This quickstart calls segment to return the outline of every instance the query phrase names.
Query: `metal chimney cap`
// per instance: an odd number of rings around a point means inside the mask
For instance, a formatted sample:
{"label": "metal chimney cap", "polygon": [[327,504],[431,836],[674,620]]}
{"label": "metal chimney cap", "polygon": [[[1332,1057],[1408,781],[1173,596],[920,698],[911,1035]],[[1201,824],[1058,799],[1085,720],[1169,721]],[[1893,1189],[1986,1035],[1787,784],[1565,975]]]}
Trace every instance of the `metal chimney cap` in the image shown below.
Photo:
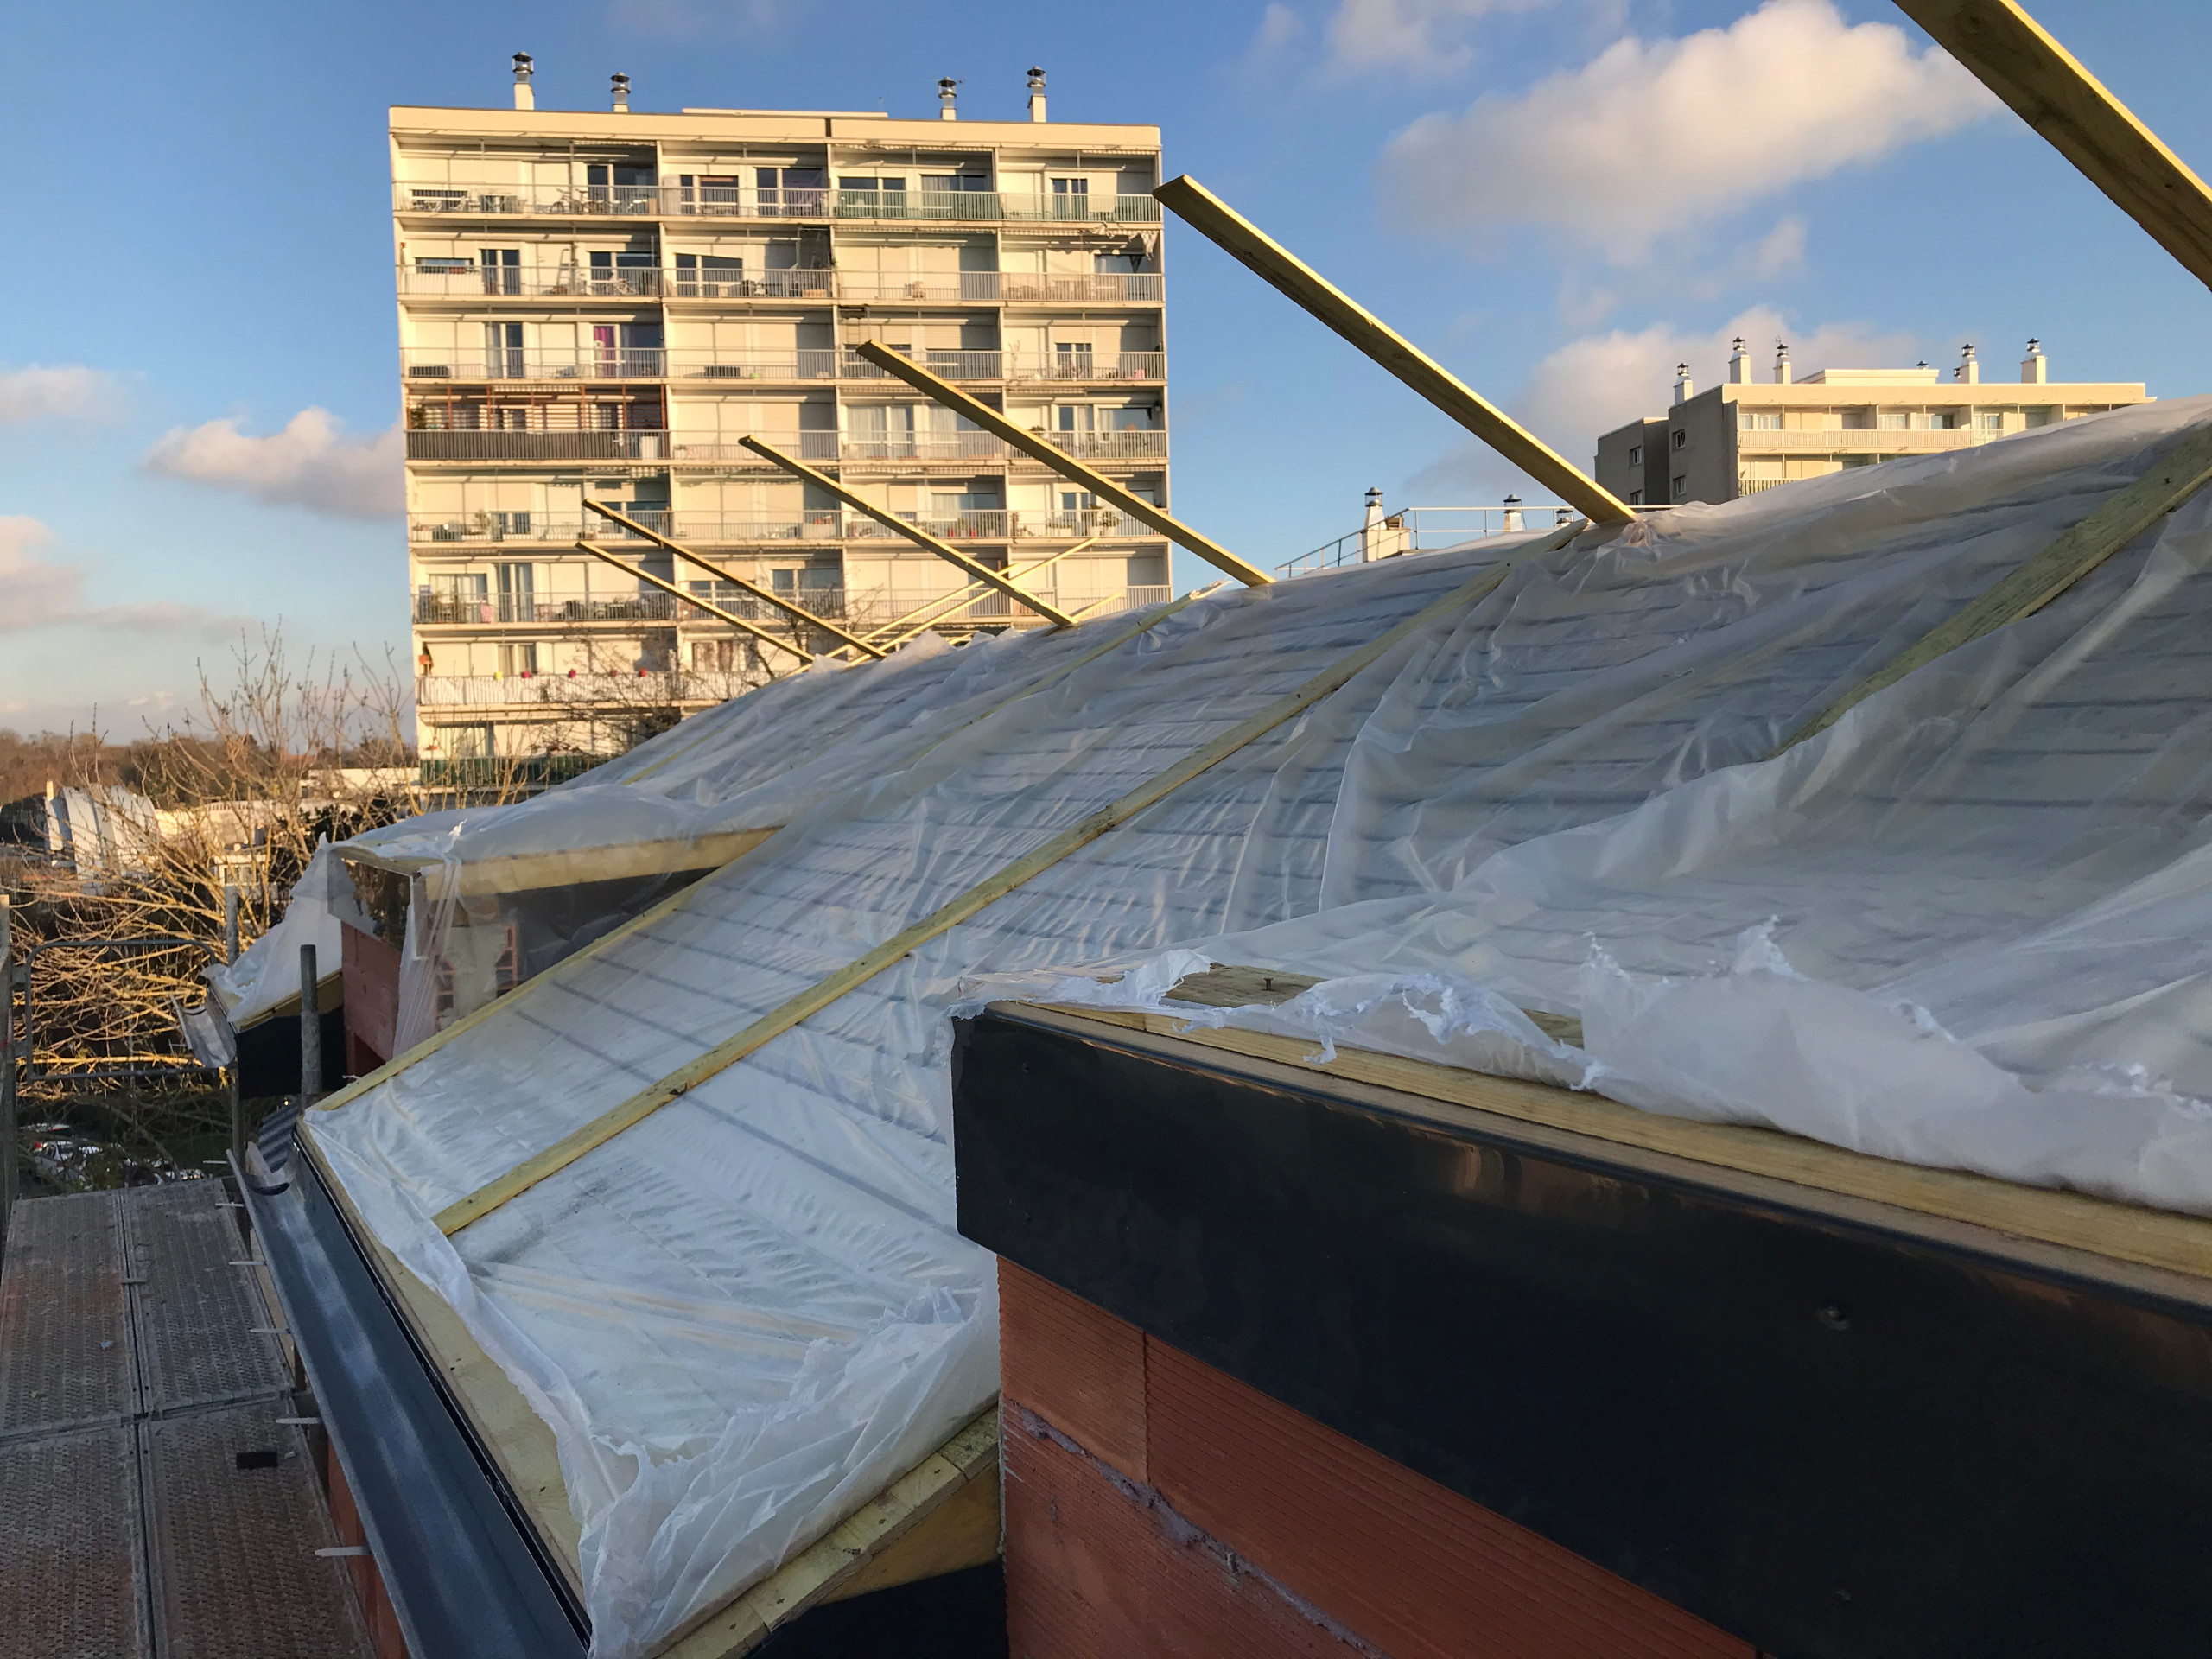
{"label": "metal chimney cap", "polygon": [[1736,336],[1732,342],[1734,353],[1740,354],[1746,351],[1746,343],[1744,336]]}
{"label": "metal chimney cap", "polygon": [[941,99],[950,101],[957,97],[957,88],[960,82],[955,79],[947,77],[939,79],[938,82],[938,95]]}
{"label": "metal chimney cap", "polygon": [[1366,499],[1370,501],[1380,502],[1383,498],[1383,493],[1379,486],[1370,486],[1365,493]]}
{"label": "metal chimney cap", "polygon": [[534,73],[534,61],[531,54],[518,52],[512,55],[514,77],[518,81],[527,80]]}
{"label": "metal chimney cap", "polygon": [[1027,87],[1033,91],[1044,91],[1046,85],[1046,71],[1039,67],[1032,66],[1027,72]]}
{"label": "metal chimney cap", "polygon": [[2031,337],[2027,344],[2027,349],[2031,353],[2039,353],[2041,349],[2039,338]]}
{"label": "metal chimney cap", "polygon": [[1516,494],[1510,494],[1504,498],[1503,505],[1508,507],[1516,508],[1522,505],[1522,500]]}

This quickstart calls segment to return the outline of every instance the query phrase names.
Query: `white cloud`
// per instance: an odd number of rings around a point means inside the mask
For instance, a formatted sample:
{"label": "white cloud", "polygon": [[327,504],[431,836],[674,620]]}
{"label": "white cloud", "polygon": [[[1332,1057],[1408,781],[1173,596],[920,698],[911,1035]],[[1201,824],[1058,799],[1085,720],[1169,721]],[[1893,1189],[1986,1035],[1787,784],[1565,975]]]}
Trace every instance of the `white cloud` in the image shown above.
{"label": "white cloud", "polygon": [[[1760,378],[1770,375],[1777,339],[1787,340],[1798,377],[1824,367],[1896,367],[1922,354],[1911,337],[1845,322],[1794,331],[1777,310],[1761,305],[1747,309],[1714,332],[1704,333],[1660,323],[1637,331],[1617,330],[1571,340],[1541,360],[1508,404],[1510,413],[1573,463],[1586,469],[1592,465],[1598,435],[1638,416],[1662,414],[1671,403],[1675,365],[1687,362],[1694,385],[1701,389],[1723,380],[1735,337],[1745,338]],[[1527,480],[1484,446],[1469,442],[1416,473],[1408,482],[1417,494],[1452,490],[1477,492],[1494,500],[1508,488],[1527,489]]]}
{"label": "white cloud", "polygon": [[1804,262],[1807,240],[1807,226],[1802,217],[1789,216],[1781,220],[1752,250],[1749,264],[1753,276],[1761,281],[1770,281],[1801,268]]}
{"label": "white cloud", "polygon": [[13,369],[0,369],[0,423],[16,423],[46,418],[107,419],[119,412],[123,397],[115,378],[104,372],[78,365],[31,365]]}
{"label": "white cloud", "polygon": [[1272,55],[1286,48],[1304,29],[1304,20],[1292,8],[1278,0],[1271,0],[1264,10],[1254,39],[1252,52],[1257,55]]}
{"label": "white cloud", "polygon": [[244,434],[236,418],[215,419],[192,429],[175,428],[156,442],[143,460],[149,471],[199,484],[240,492],[267,504],[298,505],[337,516],[372,518],[398,512],[403,506],[403,435],[397,426],[377,436],[348,435],[336,416],[316,406],[297,413],[279,433],[259,436]]}
{"label": "white cloud", "polygon": [[1474,52],[1464,37],[1467,25],[1488,15],[1537,9],[1551,0],[1341,0],[1326,29],[1334,68],[1347,73],[1389,71],[1424,75],[1449,75],[1465,68]]}
{"label": "white cloud", "polygon": [[1916,54],[1902,29],[1887,23],[1847,25],[1829,0],[1770,0],[1732,25],[1662,41],[1621,39],[1582,68],[1554,74],[1519,96],[1488,94],[1459,116],[1426,115],[1392,140],[1382,163],[1381,189],[1396,220],[1413,228],[1460,232],[1510,221],[1553,226],[1624,264],[1642,259],[1657,238],[1735,213],[1757,198],[1957,129],[1999,107],[1990,94],[1936,47]]}
{"label": "white cloud", "polygon": [[51,529],[37,519],[20,515],[0,516],[0,633],[25,632],[41,627],[78,626],[156,633],[188,632],[205,639],[226,639],[236,632],[238,619],[219,618],[197,607],[165,601],[92,607],[86,603],[84,572],[78,566],[53,563],[42,555],[56,540]]}

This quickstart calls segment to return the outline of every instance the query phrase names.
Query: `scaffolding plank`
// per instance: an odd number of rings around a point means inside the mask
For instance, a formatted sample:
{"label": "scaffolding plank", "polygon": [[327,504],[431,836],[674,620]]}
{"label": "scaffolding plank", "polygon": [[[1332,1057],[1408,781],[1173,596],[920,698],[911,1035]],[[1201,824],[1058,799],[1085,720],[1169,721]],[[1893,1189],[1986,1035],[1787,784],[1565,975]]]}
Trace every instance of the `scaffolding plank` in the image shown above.
{"label": "scaffolding plank", "polygon": [[149,1653],[144,1617],[146,1575],[142,1544],[139,1488],[132,1428],[117,1426],[0,1446],[0,1644],[11,1659],[144,1659]]}
{"label": "scaffolding plank", "polygon": [[137,1402],[124,1277],[118,1194],[94,1192],[22,1203],[14,1211],[0,1281],[0,1440],[126,1420],[137,1413]]}
{"label": "scaffolding plank", "polygon": [[244,1249],[238,1228],[220,1205],[226,1193],[220,1182],[204,1180],[130,1190],[124,1196],[125,1250],[135,1286],[134,1321],[148,1413],[160,1416],[189,1408],[268,1397],[286,1390],[289,1382],[276,1339],[267,1332],[274,1322],[248,1270],[234,1266]]}
{"label": "scaffolding plank", "polygon": [[161,1659],[371,1659],[372,1650],[341,1559],[315,1553],[340,1544],[299,1430],[276,1423],[278,1406],[264,1401],[141,1424],[147,1461],[148,1532],[157,1564],[151,1600]]}

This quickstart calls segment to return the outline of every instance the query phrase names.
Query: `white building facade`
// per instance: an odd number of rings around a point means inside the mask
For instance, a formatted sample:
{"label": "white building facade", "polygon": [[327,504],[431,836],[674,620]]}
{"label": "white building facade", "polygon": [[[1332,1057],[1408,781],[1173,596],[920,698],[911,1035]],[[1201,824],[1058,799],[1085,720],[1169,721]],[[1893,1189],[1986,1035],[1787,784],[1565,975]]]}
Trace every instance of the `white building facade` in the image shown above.
{"label": "white building facade", "polygon": [[[1167,596],[1167,543],[855,356],[863,341],[899,351],[1163,506],[1169,505],[1157,127],[1048,123],[1039,74],[1033,73],[1028,121],[896,120],[870,113],[694,110],[633,114],[620,82],[609,113],[535,111],[520,62],[516,110],[394,108],[391,132],[419,747],[430,772],[552,755],[572,767],[797,664],[798,660],[575,548],[581,534],[728,612],[789,632],[782,614],[645,540],[622,537],[582,505],[600,499],[856,635],[967,586],[957,569],[739,446],[753,435],[996,568],[1021,567],[1096,538],[1020,582],[1060,609],[1093,615]],[[1034,623],[1018,602],[991,594],[937,624],[954,635]]]}

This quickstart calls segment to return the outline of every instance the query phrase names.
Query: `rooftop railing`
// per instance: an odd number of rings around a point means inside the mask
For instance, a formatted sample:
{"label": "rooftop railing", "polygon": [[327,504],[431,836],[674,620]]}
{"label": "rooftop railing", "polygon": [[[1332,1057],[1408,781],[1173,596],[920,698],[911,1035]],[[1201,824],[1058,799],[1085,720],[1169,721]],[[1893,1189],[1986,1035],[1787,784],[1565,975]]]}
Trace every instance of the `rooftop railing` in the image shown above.
{"label": "rooftop railing", "polygon": [[1440,550],[1483,537],[1539,530],[1563,521],[1572,510],[1558,505],[1516,505],[1491,507],[1418,507],[1402,510],[1276,567],[1279,576],[1292,577],[1404,555]]}
{"label": "rooftop railing", "polygon": [[545,189],[516,186],[409,181],[395,184],[395,208],[402,213],[448,217],[518,216],[624,218],[679,217],[1042,223],[1072,225],[1152,224],[1160,222],[1161,207],[1150,194],[1005,192],[991,189],[852,189],[826,187],[763,187],[744,183],[702,183],[695,181]]}

